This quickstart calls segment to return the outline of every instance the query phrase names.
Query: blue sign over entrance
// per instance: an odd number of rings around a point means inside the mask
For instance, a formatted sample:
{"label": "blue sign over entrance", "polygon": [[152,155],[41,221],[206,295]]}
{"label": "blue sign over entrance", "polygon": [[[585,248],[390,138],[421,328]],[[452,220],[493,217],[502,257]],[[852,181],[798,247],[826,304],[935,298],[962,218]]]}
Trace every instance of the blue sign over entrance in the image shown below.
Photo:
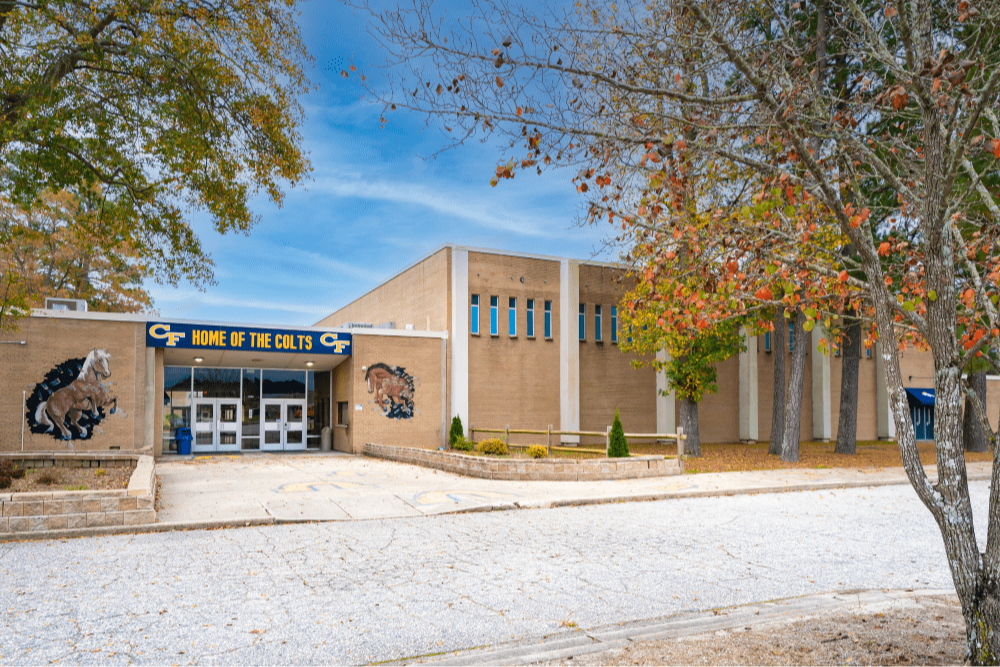
{"label": "blue sign over entrance", "polygon": [[222,350],[345,355],[351,354],[352,335],[348,333],[305,330],[270,329],[223,325],[215,325],[180,323],[146,322],[146,346],[157,348]]}

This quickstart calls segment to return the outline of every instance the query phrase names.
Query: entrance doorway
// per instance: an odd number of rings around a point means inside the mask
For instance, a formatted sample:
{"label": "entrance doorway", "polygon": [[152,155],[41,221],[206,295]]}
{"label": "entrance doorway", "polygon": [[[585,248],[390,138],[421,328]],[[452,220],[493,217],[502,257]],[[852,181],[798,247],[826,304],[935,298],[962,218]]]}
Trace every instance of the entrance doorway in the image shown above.
{"label": "entrance doorway", "polygon": [[240,447],[238,434],[240,419],[240,403],[238,399],[212,398],[198,398],[193,400],[194,432],[193,452],[199,453],[239,451]]}
{"label": "entrance doorway", "polygon": [[267,451],[297,451],[306,449],[306,443],[304,427],[304,418],[306,406],[306,401],[301,399],[262,399],[261,405],[263,441],[261,443],[261,449]]}

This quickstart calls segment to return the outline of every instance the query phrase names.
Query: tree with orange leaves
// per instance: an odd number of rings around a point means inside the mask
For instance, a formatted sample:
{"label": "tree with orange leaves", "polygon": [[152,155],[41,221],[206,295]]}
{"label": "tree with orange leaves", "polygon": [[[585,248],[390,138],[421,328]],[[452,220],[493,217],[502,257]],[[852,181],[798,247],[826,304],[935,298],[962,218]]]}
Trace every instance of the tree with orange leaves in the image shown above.
{"label": "tree with orange leaves", "polygon": [[[590,220],[608,219],[627,241],[646,233],[644,256],[656,256],[664,288],[683,277],[687,292],[672,295],[663,325],[674,332],[695,332],[781,307],[801,311],[803,328],[832,327],[847,313],[868,321],[882,361],[903,465],[915,492],[938,524],[966,625],[970,663],[1000,663],[1000,492],[990,496],[986,549],[981,552],[973,521],[962,441],[963,396],[989,440],[994,456],[994,489],[1000,487],[1000,434],[991,428],[981,400],[962,376],[975,359],[996,368],[1000,357],[1000,121],[994,113],[1000,102],[1000,5],[982,0],[883,2],[856,0],[791,0],[754,3],[662,0],[639,5],[588,3],[562,13],[514,9],[500,0],[481,0],[453,31],[420,0],[410,9],[376,15],[374,29],[383,39],[393,70],[389,88],[371,91],[388,105],[441,116],[456,142],[484,133],[504,132],[522,156],[503,156],[497,178],[555,163],[575,165],[577,189],[590,197]],[[897,352],[911,342],[930,350],[935,364],[937,481],[930,480],[919,459]],[[697,226],[672,211],[661,158],[673,152],[701,179],[711,169],[727,175],[698,202],[704,224]],[[680,271],[673,270],[680,246],[691,248]]]}

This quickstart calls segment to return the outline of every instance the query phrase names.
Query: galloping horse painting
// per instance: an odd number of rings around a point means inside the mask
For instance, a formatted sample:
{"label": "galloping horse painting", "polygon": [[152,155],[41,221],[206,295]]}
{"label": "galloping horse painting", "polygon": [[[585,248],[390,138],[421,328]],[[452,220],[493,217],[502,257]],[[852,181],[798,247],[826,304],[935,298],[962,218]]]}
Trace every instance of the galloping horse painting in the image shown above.
{"label": "galloping horse painting", "polygon": [[43,382],[37,384],[26,404],[26,416],[31,432],[41,434],[49,433],[58,440],[69,442],[74,439],[89,440],[107,413],[125,416],[118,403],[118,398],[110,392],[111,382],[105,382],[111,375],[110,363],[111,355],[104,349],[94,349],[84,358],[70,359],[60,364],[48,372]]}
{"label": "galloping horse painting", "polygon": [[406,373],[403,367],[392,367],[384,363],[374,363],[368,369],[365,377],[369,393],[375,393],[374,403],[379,406],[384,416],[395,419],[410,419],[417,413],[413,399],[415,387],[420,381]]}

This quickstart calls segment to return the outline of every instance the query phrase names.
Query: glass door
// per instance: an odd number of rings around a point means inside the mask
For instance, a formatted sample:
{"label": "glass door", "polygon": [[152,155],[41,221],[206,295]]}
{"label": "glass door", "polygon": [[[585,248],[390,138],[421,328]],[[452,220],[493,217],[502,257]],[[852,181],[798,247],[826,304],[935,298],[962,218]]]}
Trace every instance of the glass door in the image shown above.
{"label": "glass door", "polygon": [[283,429],[284,425],[283,414],[283,401],[279,399],[263,399],[261,403],[262,431],[263,438],[259,448],[264,451],[281,451],[283,447]]}
{"label": "glass door", "polygon": [[218,435],[217,451],[239,451],[240,447],[239,436],[240,404],[238,399],[217,399],[216,409],[218,416],[216,431]]}
{"label": "glass door", "polygon": [[305,431],[305,401],[298,399],[263,399],[261,403],[263,440],[261,444],[261,449],[267,451],[294,451],[305,450],[306,446]]}
{"label": "glass door", "polygon": [[284,405],[285,422],[284,429],[284,449],[287,451],[297,451],[306,449],[306,445],[304,425],[305,401],[291,400],[285,400]]}
{"label": "glass door", "polygon": [[216,402],[212,399],[195,399],[192,410],[194,415],[192,452],[212,452],[216,451]]}

